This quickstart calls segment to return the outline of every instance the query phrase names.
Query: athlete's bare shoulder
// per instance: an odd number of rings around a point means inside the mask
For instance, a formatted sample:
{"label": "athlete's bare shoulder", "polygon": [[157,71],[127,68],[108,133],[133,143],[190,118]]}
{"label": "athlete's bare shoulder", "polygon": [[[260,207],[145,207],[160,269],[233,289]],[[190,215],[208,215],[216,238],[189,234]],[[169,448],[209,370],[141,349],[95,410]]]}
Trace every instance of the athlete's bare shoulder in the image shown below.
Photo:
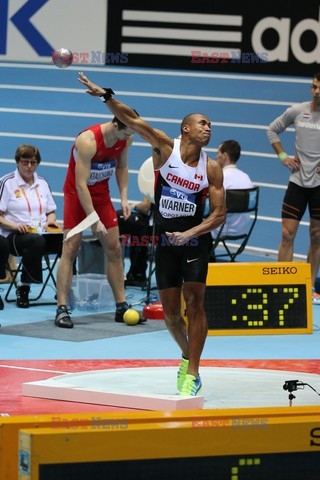
{"label": "athlete's bare shoulder", "polygon": [[79,154],[83,153],[87,156],[91,155],[91,157],[95,154],[97,146],[95,137],[92,131],[88,130],[85,131],[79,134],[75,141],[75,147]]}
{"label": "athlete's bare shoulder", "polygon": [[152,154],[154,165],[154,169],[159,169],[167,160],[171,154],[173,149],[174,141],[163,131],[159,129],[154,129],[155,132],[158,138],[158,141],[156,145],[153,145]]}
{"label": "athlete's bare shoulder", "polygon": [[95,143],[95,138],[94,133],[90,130],[85,130],[84,132],[80,133],[77,137],[75,141],[76,145],[79,144],[83,145],[84,143],[88,142],[88,144],[93,143]]}
{"label": "athlete's bare shoulder", "polygon": [[168,136],[165,132],[159,129],[154,129],[154,130],[157,135],[159,142],[159,146],[162,147],[163,145],[167,145],[173,148],[174,140]]}

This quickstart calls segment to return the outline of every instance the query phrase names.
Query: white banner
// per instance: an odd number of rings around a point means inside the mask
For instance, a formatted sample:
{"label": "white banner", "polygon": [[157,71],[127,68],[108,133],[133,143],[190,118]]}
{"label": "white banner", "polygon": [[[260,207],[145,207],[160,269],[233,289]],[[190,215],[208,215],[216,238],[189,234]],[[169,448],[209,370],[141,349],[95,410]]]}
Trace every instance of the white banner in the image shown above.
{"label": "white banner", "polygon": [[95,0],[91,2],[84,0],[1,0],[0,5],[0,60],[15,61],[51,61],[52,50],[67,48],[73,52],[76,63],[101,64],[105,63],[104,59],[106,46],[107,0]]}

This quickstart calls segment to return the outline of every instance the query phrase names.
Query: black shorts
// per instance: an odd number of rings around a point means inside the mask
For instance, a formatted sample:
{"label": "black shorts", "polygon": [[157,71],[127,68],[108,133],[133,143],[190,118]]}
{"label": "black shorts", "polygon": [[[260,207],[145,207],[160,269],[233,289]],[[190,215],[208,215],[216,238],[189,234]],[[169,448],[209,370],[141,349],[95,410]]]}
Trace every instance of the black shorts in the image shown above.
{"label": "black shorts", "polygon": [[295,220],[300,221],[305,213],[307,205],[308,205],[310,217],[316,219],[320,219],[320,186],[312,188],[308,188],[302,187],[292,182],[289,182],[284,198],[282,208],[282,218],[286,218]]}
{"label": "black shorts", "polygon": [[206,283],[207,272],[208,268],[208,256],[209,242],[211,242],[211,237],[209,233],[192,240],[194,244],[185,246],[169,246],[160,241],[157,247],[155,259],[156,265],[156,274],[157,286],[159,290],[175,287],[181,287],[183,282],[195,282]]}

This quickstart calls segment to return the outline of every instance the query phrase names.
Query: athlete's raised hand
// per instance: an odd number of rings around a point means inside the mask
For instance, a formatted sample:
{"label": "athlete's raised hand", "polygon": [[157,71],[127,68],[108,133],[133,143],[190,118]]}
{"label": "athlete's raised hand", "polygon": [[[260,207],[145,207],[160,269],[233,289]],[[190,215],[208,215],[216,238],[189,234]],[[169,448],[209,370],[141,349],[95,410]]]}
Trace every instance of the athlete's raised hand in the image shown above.
{"label": "athlete's raised hand", "polygon": [[87,93],[92,96],[100,96],[104,94],[105,93],[105,89],[97,85],[90,81],[86,75],[82,72],[79,72],[78,77],[78,81],[82,84],[87,88],[86,93]]}

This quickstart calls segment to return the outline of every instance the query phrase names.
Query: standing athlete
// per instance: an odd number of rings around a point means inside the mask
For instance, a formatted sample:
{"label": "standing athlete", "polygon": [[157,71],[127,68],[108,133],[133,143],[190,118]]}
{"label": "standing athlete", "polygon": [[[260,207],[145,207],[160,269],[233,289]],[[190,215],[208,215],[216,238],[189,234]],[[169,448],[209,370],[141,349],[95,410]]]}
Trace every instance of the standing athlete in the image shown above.
{"label": "standing athlete", "polygon": [[[314,288],[320,261],[320,73],[316,73],[313,77],[311,86],[312,100],[294,105],[290,107],[270,124],[267,131],[268,138],[280,160],[291,171],[290,180],[284,198],[282,208],[282,236],[278,254],[278,261],[293,261],[294,241],[299,225],[308,205],[310,216],[310,245],[307,260],[311,264],[312,290],[312,297],[313,303],[320,304],[320,295],[316,293]],[[295,126],[295,154],[290,156],[285,152],[278,136],[291,125]]]}
{"label": "standing athlete", "polygon": [[[109,192],[109,178],[115,173],[120,195],[124,218],[128,218],[130,214],[130,208],[127,198],[128,172],[128,149],[133,140],[133,131],[125,125],[116,117],[110,122],[99,124],[88,128],[78,135],[72,148],[67,175],[64,186],[64,231],[65,235],[89,215],[97,213],[97,220],[91,227],[93,233],[100,241],[107,258],[107,278],[112,289],[116,304],[115,321],[119,322],[123,321],[123,314],[129,307],[125,299],[123,267],[121,256],[117,215],[112,203]],[[72,279],[74,261],[81,243],[82,233],[78,233],[64,242],[62,254],[57,273],[57,308],[55,320],[55,325],[64,328],[73,328],[73,323],[67,307],[67,298]]]}
{"label": "standing athlete", "polygon": [[[202,385],[199,373],[199,364],[208,329],[206,315],[204,309],[204,297],[208,263],[208,252],[210,237],[209,232],[225,221],[225,203],[222,170],[215,160],[211,160],[201,149],[209,143],[211,135],[211,123],[205,115],[198,113],[186,115],[181,124],[181,139],[172,139],[162,132],[154,129],[134,112],[131,108],[112,97],[113,91],[109,89],[104,89],[92,83],[84,74],[80,72],[79,81],[87,87],[89,95],[102,97],[110,111],[126,125],[152,145],[155,174],[155,206],[154,217],[158,242],[156,253],[156,277],[160,298],[164,311],[166,324],[171,334],[182,350],[182,360],[178,370],[177,387],[182,395],[197,395]],[[181,316],[181,298],[182,284],[188,320],[188,328]],[[206,219],[202,218],[204,200],[208,194],[210,201],[211,213]]]}

